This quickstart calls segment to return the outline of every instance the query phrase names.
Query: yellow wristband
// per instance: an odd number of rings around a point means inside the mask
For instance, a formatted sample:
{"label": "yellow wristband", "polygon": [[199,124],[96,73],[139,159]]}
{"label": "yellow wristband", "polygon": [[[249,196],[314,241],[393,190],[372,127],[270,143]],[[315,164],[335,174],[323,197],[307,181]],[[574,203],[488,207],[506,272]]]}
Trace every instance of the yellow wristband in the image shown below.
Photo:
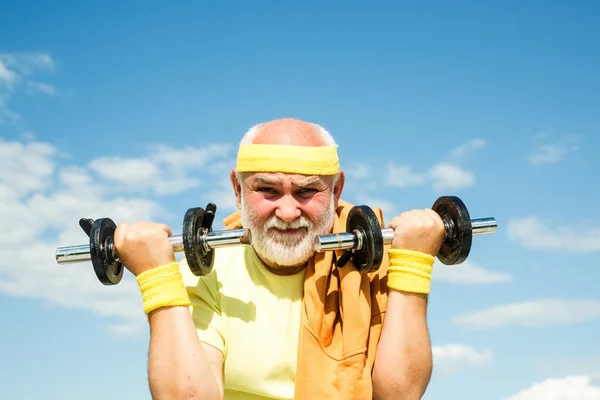
{"label": "yellow wristband", "polygon": [[431,275],[434,261],[434,257],[428,254],[419,252],[401,249],[390,249],[388,252],[389,259],[388,280],[388,287],[397,290],[407,292],[426,294],[430,293]]}
{"label": "yellow wristband", "polygon": [[144,308],[144,312],[147,314],[161,307],[176,306],[188,306],[191,304],[183,282],[182,276],[177,262],[173,262],[162,266],[151,269],[140,274],[136,278],[141,291]]}

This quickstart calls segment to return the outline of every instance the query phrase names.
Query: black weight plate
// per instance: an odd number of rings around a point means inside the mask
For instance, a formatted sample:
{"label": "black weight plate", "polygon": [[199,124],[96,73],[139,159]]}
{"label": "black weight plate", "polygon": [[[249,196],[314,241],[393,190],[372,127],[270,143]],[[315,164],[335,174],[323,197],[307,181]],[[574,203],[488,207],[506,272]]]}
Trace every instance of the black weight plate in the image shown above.
{"label": "black weight plate", "polygon": [[112,254],[112,245],[114,238],[114,234],[116,227],[115,223],[110,218],[101,218],[94,221],[90,230],[90,251],[91,259],[95,273],[100,282],[106,285],[116,285],[121,281],[124,270],[122,263],[115,260]]}
{"label": "black weight plate", "polygon": [[214,250],[206,251],[200,243],[200,236],[204,214],[204,210],[200,207],[188,209],[184,217],[183,226],[183,233],[182,233],[185,257],[191,272],[196,276],[203,276],[209,274],[212,269],[214,257]]}
{"label": "black weight plate", "polygon": [[[217,206],[212,202],[207,204],[204,213],[201,226],[206,233],[212,232],[212,226],[216,213]],[[204,251],[201,260],[203,271],[202,273],[205,275],[211,272],[213,266],[214,258],[214,250],[210,249],[208,252]]]}
{"label": "black weight plate", "polygon": [[376,271],[379,268],[383,258],[384,244],[380,225],[376,215],[372,209],[364,204],[360,206],[354,206],[349,212],[346,227],[347,232],[352,232],[357,229],[361,231],[364,235],[361,249],[357,250],[353,253],[352,260],[354,265],[360,273]]}
{"label": "black weight plate", "polygon": [[472,229],[470,216],[467,208],[460,198],[453,196],[441,196],[434,204],[432,208],[435,211],[441,216],[442,220],[446,220],[450,226],[447,236],[443,243],[437,257],[444,265],[452,265],[459,264],[465,261],[470,252],[472,240]]}

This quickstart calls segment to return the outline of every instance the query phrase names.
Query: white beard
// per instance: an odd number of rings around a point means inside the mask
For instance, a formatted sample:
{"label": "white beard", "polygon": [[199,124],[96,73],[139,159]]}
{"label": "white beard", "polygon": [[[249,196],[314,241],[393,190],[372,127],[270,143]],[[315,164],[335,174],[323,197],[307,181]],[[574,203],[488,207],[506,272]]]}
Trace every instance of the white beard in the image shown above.
{"label": "white beard", "polygon": [[[319,219],[316,225],[311,221],[302,216],[290,223],[286,223],[274,216],[270,218],[261,226],[258,218],[247,205],[242,196],[241,201],[241,215],[243,226],[251,230],[252,244],[257,254],[263,259],[282,267],[294,267],[304,264],[314,253],[314,240],[316,236],[327,234],[330,232],[334,220],[335,204],[332,196],[329,207]],[[305,228],[297,234],[279,234],[268,231],[272,228],[282,229],[290,229]]]}

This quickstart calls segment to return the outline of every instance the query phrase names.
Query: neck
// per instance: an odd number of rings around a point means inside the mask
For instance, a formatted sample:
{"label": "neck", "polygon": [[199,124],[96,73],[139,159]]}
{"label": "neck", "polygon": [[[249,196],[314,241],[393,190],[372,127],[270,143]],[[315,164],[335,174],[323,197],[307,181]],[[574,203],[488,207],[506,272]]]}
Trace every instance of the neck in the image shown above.
{"label": "neck", "polygon": [[294,275],[300,272],[305,268],[306,268],[307,264],[306,263],[299,266],[295,266],[291,267],[287,266],[283,267],[279,266],[271,266],[267,264],[265,264],[267,270],[275,275],[286,276]]}
{"label": "neck", "polygon": [[307,267],[307,262],[297,265],[287,265],[283,266],[275,263],[262,257],[255,251],[256,255],[261,261],[267,270],[272,273],[276,275],[283,276],[288,276],[296,274],[300,272]]}

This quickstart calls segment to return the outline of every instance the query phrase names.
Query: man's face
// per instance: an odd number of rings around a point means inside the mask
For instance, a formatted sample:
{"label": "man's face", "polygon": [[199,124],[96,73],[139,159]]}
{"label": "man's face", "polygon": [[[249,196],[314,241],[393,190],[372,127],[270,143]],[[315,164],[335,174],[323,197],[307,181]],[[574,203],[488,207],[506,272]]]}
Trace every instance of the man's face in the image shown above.
{"label": "man's face", "polygon": [[251,230],[253,245],[260,257],[279,266],[294,267],[304,264],[314,253],[313,244],[315,236],[329,233],[333,224],[335,208],[335,198],[333,190],[333,177],[324,177],[277,173],[255,173],[247,176],[241,183],[241,204],[242,224]]}

